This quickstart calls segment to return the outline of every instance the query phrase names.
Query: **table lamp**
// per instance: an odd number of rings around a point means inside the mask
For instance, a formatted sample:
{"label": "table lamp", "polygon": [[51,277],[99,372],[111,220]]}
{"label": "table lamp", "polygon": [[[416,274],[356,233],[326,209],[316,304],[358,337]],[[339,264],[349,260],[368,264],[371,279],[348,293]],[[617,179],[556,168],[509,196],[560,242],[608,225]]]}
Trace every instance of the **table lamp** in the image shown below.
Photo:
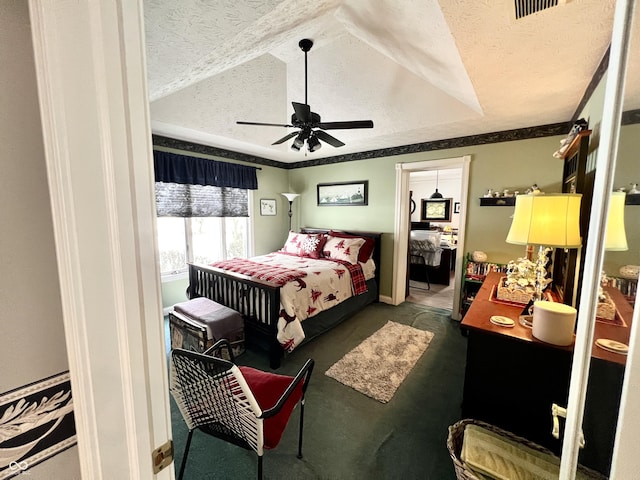
{"label": "table lamp", "polygon": [[292,219],[292,203],[294,199],[300,195],[301,194],[293,193],[280,193],[285,197],[286,197],[289,203],[289,209],[288,213],[289,219],[289,231],[291,231]]}
{"label": "table lamp", "polygon": [[[516,196],[515,212],[506,241],[511,244],[526,245],[536,245],[540,248],[536,264],[536,276],[535,289],[531,301],[543,300],[544,278],[546,271],[543,261],[545,248],[577,248],[581,246],[580,228],[579,221],[582,194],[531,194]],[[521,322],[527,326],[531,326],[527,317],[522,315]]]}

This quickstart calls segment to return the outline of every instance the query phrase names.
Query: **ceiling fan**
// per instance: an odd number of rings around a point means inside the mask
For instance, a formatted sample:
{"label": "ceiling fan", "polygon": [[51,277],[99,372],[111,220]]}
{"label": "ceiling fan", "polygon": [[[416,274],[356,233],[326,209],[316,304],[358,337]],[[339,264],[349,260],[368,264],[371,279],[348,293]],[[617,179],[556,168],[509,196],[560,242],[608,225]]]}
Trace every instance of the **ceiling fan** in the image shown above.
{"label": "ceiling fan", "polygon": [[294,112],[291,117],[291,124],[283,124],[237,121],[236,124],[249,125],[276,126],[280,127],[297,128],[300,130],[288,134],[275,142],[272,145],[280,144],[294,137],[296,137],[291,146],[292,149],[298,151],[304,146],[306,140],[309,152],[313,152],[321,148],[321,140],[334,147],[340,147],[346,144],[324,131],[326,130],[368,128],[373,128],[373,121],[368,120],[330,122],[322,122],[319,114],[312,112],[307,100],[307,54],[313,45],[313,41],[309,39],[303,39],[299,42],[299,46],[305,54],[305,103],[292,102]]}

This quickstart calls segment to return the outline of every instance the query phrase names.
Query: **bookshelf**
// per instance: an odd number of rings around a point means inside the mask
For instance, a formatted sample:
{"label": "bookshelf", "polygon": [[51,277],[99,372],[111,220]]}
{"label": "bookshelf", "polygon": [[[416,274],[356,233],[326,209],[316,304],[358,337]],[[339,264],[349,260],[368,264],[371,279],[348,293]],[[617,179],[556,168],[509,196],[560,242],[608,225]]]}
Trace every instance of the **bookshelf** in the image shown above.
{"label": "bookshelf", "polygon": [[473,262],[470,252],[466,254],[465,273],[462,279],[461,298],[461,303],[460,310],[463,317],[467,310],[469,309],[488,273],[493,272],[506,272],[506,265],[490,262]]}

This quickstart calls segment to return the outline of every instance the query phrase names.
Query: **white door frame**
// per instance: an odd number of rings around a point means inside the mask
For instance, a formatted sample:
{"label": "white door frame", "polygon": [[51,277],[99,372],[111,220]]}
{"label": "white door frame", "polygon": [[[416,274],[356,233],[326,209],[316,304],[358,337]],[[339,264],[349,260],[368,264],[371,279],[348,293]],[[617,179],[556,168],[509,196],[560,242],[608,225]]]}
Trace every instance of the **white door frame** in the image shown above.
{"label": "white door frame", "polygon": [[461,183],[461,195],[460,200],[461,206],[455,270],[454,300],[452,314],[452,318],[460,320],[460,302],[461,274],[463,266],[465,246],[465,233],[470,167],[471,155],[466,156],[417,162],[396,164],[396,187],[393,266],[392,304],[397,305],[405,301],[407,266],[407,249],[409,233],[409,229],[407,220],[410,216],[409,207],[409,180],[411,172],[435,170],[446,168],[462,168]]}
{"label": "white door frame", "polygon": [[[30,0],[29,4],[60,285],[66,343],[73,396],[80,465],[83,478],[100,480],[154,478],[151,451],[172,437],[156,234],[151,136],[146,78],[142,1],[121,0],[73,0]],[[173,465],[154,477],[160,479],[174,479]]]}

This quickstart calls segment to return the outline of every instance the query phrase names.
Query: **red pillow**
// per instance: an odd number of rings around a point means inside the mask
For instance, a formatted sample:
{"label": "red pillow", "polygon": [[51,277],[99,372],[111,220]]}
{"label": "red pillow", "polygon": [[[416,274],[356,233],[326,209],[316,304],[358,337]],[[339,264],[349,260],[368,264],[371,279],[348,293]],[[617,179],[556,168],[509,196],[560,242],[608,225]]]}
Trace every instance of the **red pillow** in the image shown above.
{"label": "red pillow", "polygon": [[[239,368],[262,410],[267,410],[275,405],[294,377],[276,374],[262,371],[246,366],[240,366]],[[278,444],[292,412],[294,408],[302,396],[302,381],[296,387],[277,415],[264,420],[264,448],[269,449],[275,448]]]}
{"label": "red pillow", "polygon": [[368,261],[372,254],[375,246],[375,240],[370,237],[347,234],[342,232],[330,230],[329,235],[336,237],[343,238],[361,238],[365,240],[365,242],[360,248],[358,256],[358,262],[364,263]]}

